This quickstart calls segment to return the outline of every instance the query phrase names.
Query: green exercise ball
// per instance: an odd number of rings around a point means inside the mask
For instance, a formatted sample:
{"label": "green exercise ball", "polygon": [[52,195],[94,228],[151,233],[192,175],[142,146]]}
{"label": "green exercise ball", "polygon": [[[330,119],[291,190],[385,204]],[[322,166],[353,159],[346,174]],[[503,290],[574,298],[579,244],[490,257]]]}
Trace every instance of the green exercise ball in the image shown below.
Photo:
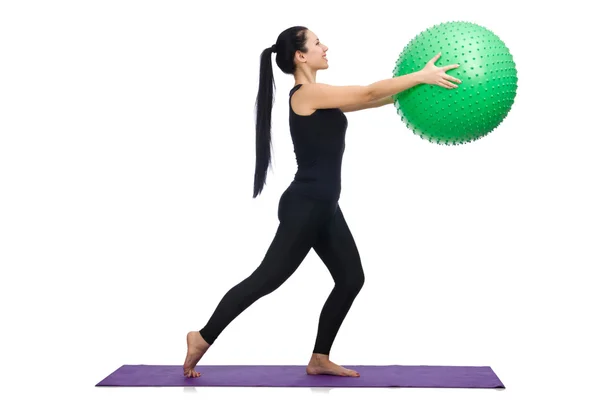
{"label": "green exercise ball", "polygon": [[433,143],[451,145],[467,143],[481,138],[495,129],[505,118],[513,105],[517,88],[517,73],[513,57],[502,40],[488,29],[469,22],[447,22],[433,26],[422,32],[409,42],[398,57],[393,73],[394,77],[419,71],[424,68],[427,62],[441,52],[441,57],[436,61],[435,66],[458,64],[458,68],[448,70],[447,74],[459,79],[463,82],[457,84],[458,88],[448,89],[437,85],[421,84],[394,95],[394,104],[401,119],[413,133]]}

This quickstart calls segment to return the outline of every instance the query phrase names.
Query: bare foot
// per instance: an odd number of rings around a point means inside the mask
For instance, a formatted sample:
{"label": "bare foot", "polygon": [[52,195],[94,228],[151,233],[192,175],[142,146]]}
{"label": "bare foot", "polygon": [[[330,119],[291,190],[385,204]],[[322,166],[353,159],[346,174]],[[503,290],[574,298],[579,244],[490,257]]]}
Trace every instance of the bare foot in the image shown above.
{"label": "bare foot", "polygon": [[195,367],[204,354],[210,346],[202,337],[198,331],[192,331],[187,334],[187,346],[188,348],[186,358],[183,367],[185,377],[190,377],[195,378],[201,375],[199,372],[195,371]]}
{"label": "bare foot", "polygon": [[313,354],[309,363],[306,369],[307,374],[312,375],[332,375],[341,376],[358,377],[361,375],[356,371],[345,368],[334,363],[330,361],[328,355],[318,354]]}

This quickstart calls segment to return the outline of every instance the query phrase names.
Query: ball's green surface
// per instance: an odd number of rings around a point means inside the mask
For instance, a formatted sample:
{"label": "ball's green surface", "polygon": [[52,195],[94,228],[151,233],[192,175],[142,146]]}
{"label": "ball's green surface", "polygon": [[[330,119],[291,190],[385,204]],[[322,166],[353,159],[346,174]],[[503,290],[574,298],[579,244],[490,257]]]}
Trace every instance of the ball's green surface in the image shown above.
{"label": "ball's green surface", "polygon": [[428,61],[441,52],[441,56],[434,64],[439,67],[454,64],[460,64],[458,68],[448,70],[447,74],[456,77],[462,81],[457,88],[449,89],[437,85],[421,84],[394,95],[394,100],[397,112],[408,128],[422,138],[438,144],[458,144],[467,143],[479,139],[494,130],[505,118],[513,105],[517,88],[517,70],[511,54],[503,41],[490,30],[470,22],[446,22],[429,28],[419,34],[408,43],[399,56],[393,73],[393,77],[420,71]]}

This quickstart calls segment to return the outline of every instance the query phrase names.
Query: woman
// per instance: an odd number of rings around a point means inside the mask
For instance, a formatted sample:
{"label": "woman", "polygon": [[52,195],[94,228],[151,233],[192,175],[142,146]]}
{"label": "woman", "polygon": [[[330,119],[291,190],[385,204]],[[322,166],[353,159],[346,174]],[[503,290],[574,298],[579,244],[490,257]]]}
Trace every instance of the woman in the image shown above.
{"label": "woman", "polygon": [[316,71],[328,68],[327,48],[313,32],[304,27],[296,26],[282,32],[273,46],[264,50],[261,57],[260,80],[257,99],[256,144],[256,165],[254,181],[254,198],[260,194],[264,186],[271,156],[271,113],[273,101],[273,74],[271,56],[275,51],[277,65],[283,72],[294,76],[296,85],[290,90],[289,111],[289,124],[298,166],[294,180],[281,196],[278,210],[279,228],[262,262],[252,274],[227,292],[206,324],[200,331],[189,332],[187,336],[188,351],[183,367],[185,377],[200,377],[194,367],[223,330],[241,313],[260,298],[274,291],[292,275],[310,250],[314,249],[331,273],[335,285],[321,312],[315,346],[306,370],[311,375],[322,374],[359,377],[359,373],[340,366],[329,360],[329,352],[339,329],[353,302],[365,281],[359,253],[338,202],[341,189],[341,164],[344,151],[347,120],[344,113],[391,104],[393,95],[419,84],[433,84],[448,88],[456,88],[460,80],[446,74],[447,70],[459,67],[454,65],[439,68],[434,65],[440,54],[429,61],[421,71],[376,82],[367,86],[334,86],[316,83]]}

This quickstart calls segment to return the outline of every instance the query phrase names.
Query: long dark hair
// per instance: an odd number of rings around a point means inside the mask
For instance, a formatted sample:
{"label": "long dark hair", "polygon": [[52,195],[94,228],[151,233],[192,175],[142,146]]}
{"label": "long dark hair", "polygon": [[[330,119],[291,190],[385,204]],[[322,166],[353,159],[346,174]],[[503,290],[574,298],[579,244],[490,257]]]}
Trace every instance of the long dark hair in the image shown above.
{"label": "long dark hair", "polygon": [[271,164],[271,114],[274,101],[274,90],[275,86],[271,54],[276,52],[276,63],[284,74],[293,74],[296,69],[294,59],[296,51],[306,52],[306,34],[307,28],[302,26],[295,26],[285,30],[279,35],[275,44],[262,51],[260,59],[260,65],[259,86],[256,101],[256,159],[254,179],[254,191],[253,198],[257,197],[262,191],[266,183],[266,177],[268,169]]}

